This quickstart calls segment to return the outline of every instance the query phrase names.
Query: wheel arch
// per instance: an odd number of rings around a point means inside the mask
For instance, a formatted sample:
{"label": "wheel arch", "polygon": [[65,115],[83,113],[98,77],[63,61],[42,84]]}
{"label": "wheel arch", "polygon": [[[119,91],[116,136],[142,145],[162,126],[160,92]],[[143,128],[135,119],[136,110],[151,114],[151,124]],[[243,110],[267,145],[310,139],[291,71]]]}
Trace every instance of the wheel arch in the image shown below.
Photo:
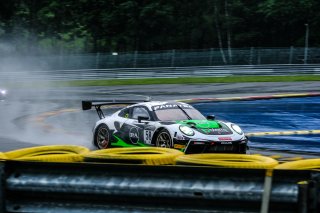
{"label": "wheel arch", "polygon": [[160,127],[157,129],[155,131],[152,138],[152,143],[155,147],[156,145],[156,138],[158,135],[162,130],[166,130],[169,134],[171,138],[171,147],[175,146],[174,145],[173,138],[173,136],[171,132],[168,128],[161,126],[163,127]]}
{"label": "wheel arch", "polygon": [[160,128],[156,129],[152,137],[152,142],[151,142],[154,146],[155,144],[156,138],[160,131],[165,130],[163,129],[167,130],[167,128],[163,127],[158,127]]}

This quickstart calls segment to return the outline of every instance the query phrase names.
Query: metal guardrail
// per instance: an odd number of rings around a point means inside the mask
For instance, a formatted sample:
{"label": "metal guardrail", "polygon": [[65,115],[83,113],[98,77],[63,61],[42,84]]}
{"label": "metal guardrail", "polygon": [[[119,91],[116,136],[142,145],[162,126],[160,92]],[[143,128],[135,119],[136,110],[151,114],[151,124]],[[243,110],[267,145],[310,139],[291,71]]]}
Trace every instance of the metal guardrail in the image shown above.
{"label": "metal guardrail", "polygon": [[57,70],[43,71],[39,70],[29,71],[25,71],[3,70],[0,74],[0,78],[4,80],[83,80],[108,79],[124,79],[147,78],[159,78],[192,77],[217,77],[253,75],[256,76],[260,75],[269,76],[294,75],[320,75],[320,64],[304,65],[297,64],[293,65],[241,65],[219,66],[184,67],[173,67],[141,68],[125,68],[103,69],[91,69],[69,70]]}
{"label": "metal guardrail", "polygon": [[[29,55],[10,54],[9,52],[0,52],[1,57],[0,60],[2,66],[6,62],[15,66],[25,66],[43,69],[54,70],[66,69],[70,70],[87,69],[131,68],[167,67],[209,66],[234,65],[250,65],[283,64],[313,64],[320,63],[320,48],[311,47],[306,49],[305,47],[292,47],[262,48],[257,47],[241,48],[236,48],[226,49],[215,48],[205,49],[192,49],[184,50],[178,49],[154,51],[114,52],[71,54],[65,54],[62,50],[59,54],[51,55],[46,53],[34,55],[31,51]],[[227,54],[227,52],[232,54]]]}
{"label": "metal guardrail", "polygon": [[[246,169],[234,169],[182,166],[151,166],[84,163],[40,163],[7,161],[0,164],[0,177],[2,181],[0,188],[0,212],[106,212],[162,212],[272,212],[302,212],[315,213],[320,211],[320,172],[304,171],[274,170],[271,185],[266,184],[266,170]],[[266,193],[267,186],[271,190],[270,194]],[[263,210],[262,205],[269,207]]]}

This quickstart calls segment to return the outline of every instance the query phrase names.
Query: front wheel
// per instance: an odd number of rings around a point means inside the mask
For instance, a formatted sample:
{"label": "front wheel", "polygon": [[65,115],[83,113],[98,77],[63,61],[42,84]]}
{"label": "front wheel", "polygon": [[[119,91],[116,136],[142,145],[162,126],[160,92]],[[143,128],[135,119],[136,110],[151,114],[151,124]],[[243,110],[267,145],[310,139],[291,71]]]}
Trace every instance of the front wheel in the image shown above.
{"label": "front wheel", "polygon": [[96,128],[94,136],[94,144],[100,149],[104,149],[109,148],[111,144],[110,139],[110,134],[108,126],[105,124],[101,124]]}
{"label": "front wheel", "polygon": [[156,138],[155,144],[157,147],[170,148],[172,143],[172,140],[169,132],[165,129],[164,129],[162,130],[158,133],[158,134]]}

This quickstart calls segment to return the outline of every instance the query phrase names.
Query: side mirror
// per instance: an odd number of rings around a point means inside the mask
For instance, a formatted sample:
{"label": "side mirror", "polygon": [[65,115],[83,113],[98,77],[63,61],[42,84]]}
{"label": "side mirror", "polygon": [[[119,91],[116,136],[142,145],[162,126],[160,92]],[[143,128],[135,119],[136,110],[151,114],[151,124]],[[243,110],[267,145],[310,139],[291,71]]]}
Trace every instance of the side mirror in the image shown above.
{"label": "side mirror", "polygon": [[142,120],[148,120],[151,118],[144,116],[138,116],[138,123],[142,123]]}
{"label": "side mirror", "polygon": [[207,115],[207,120],[215,120],[215,115]]}

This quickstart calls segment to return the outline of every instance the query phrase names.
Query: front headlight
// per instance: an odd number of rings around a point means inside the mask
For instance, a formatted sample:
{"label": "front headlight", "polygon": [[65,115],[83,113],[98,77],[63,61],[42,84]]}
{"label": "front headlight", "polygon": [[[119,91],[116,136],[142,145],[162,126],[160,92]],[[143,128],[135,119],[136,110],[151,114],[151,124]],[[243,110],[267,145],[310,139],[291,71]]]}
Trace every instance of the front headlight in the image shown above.
{"label": "front headlight", "polygon": [[1,90],[1,94],[4,95],[6,95],[6,90]]}
{"label": "front headlight", "polygon": [[243,134],[243,132],[239,126],[235,124],[231,124],[231,128],[236,132],[241,135]]}
{"label": "front headlight", "polygon": [[187,126],[181,126],[183,125],[179,126],[180,131],[184,134],[188,136],[193,136],[195,133],[191,128]]}

